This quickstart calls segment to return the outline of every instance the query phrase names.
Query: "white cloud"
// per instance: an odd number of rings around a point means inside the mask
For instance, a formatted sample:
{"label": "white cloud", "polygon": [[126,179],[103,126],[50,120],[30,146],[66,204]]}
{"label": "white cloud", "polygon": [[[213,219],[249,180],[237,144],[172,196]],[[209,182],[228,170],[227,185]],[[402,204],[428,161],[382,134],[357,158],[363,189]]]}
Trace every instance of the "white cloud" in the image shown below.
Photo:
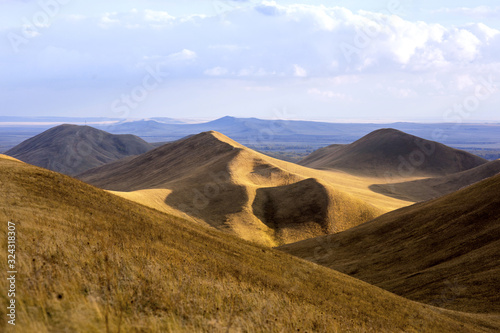
{"label": "white cloud", "polygon": [[168,12],[164,11],[160,11],[148,10],[148,9],[144,11],[144,17],[146,21],[153,22],[170,22],[172,21],[176,18],[168,14]]}
{"label": "white cloud", "polygon": [[168,55],[169,59],[177,61],[186,60],[193,60],[197,58],[197,56],[196,52],[186,49],[184,49],[180,52],[175,53]]}
{"label": "white cloud", "polygon": [[[494,61],[494,55],[500,48],[500,32],[482,23],[450,28],[439,24],[407,21],[397,16],[363,11],[355,13],[344,8],[307,5],[279,5],[273,1],[265,1],[258,4],[247,3],[243,6],[236,6],[219,19],[204,16],[174,17],[165,11],[143,10],[133,9],[127,12],[113,12],[102,14],[97,23],[89,16],[71,20],[50,28],[52,38],[62,41],[61,47],[95,53],[97,59],[107,54],[111,58],[127,60],[137,57],[131,66],[144,56],[156,54],[187,60],[196,58],[199,64],[198,75],[204,75],[206,69],[225,68],[224,75],[263,77],[281,75],[297,77],[335,77],[343,74],[407,70],[412,71],[435,70],[481,62],[486,66]],[[86,36],[76,35],[70,41],[66,38],[68,31],[86,31]],[[189,67],[189,75],[193,75],[193,68]],[[177,73],[182,74],[182,68],[177,68]],[[105,32],[101,29],[113,27]]]}
{"label": "white cloud", "polygon": [[102,16],[100,20],[101,24],[101,26],[106,27],[114,24],[118,24],[120,21],[116,18],[117,14],[118,13],[115,12],[111,13],[106,13],[103,15]]}
{"label": "white cloud", "polygon": [[[268,89],[248,89],[244,87],[269,87],[285,96],[302,96],[305,106],[310,98],[318,103],[327,103],[333,100],[357,103],[361,100],[380,101],[381,95],[403,100],[417,96],[452,96],[469,91],[477,84],[477,78],[492,73],[500,73],[500,31],[483,22],[452,26],[442,24],[407,20],[399,16],[365,11],[354,12],[345,8],[301,4],[283,5],[273,1],[231,1],[230,9],[212,16],[193,15],[182,16],[165,11],[141,8],[123,11],[66,16],[60,20],[56,18],[49,26],[23,31],[22,27],[14,27],[3,31],[5,36],[12,32],[28,40],[27,44],[19,44],[20,54],[14,54],[6,38],[0,48],[0,61],[1,83],[8,88],[13,80],[28,85],[40,82],[54,82],[54,75],[67,79],[87,77],[81,84],[98,91],[97,82],[118,87],[139,84],[149,68],[159,65],[168,73],[170,82],[176,79],[191,80],[204,80],[211,83],[228,80],[240,81],[239,91],[248,96],[252,93],[265,93]],[[477,15],[492,15],[500,11],[493,7],[452,9],[448,10]],[[379,90],[376,84],[393,75],[400,76],[397,86],[392,82],[384,82]],[[283,82],[302,83],[300,90],[293,85],[287,86]],[[283,84],[282,90],[276,89],[279,84]],[[9,96],[9,88],[2,95]]]}
{"label": "white cloud", "polygon": [[223,76],[227,74],[228,74],[228,70],[226,68],[220,67],[213,67],[215,68],[208,69],[204,71],[204,74],[210,76]]}
{"label": "white cloud", "polygon": [[297,77],[307,77],[307,71],[303,68],[300,66],[296,64],[293,65],[294,71],[294,76]]}

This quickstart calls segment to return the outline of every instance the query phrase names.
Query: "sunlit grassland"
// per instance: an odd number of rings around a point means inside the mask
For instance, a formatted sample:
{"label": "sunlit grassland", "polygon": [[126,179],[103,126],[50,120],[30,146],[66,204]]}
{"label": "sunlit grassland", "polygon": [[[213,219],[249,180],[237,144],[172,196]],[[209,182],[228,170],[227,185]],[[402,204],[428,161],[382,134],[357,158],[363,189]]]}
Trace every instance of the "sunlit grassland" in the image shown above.
{"label": "sunlit grassland", "polygon": [[[289,332],[293,331],[324,332],[386,332],[402,331],[467,332],[495,330],[487,318],[439,309],[407,300],[358,280],[274,250],[255,245],[224,233],[147,208],[62,175],[17,162],[0,159],[0,221],[5,231],[8,220],[16,223],[18,235],[17,252],[17,331],[36,332],[189,332],[198,331],[221,332]],[[1,327],[9,329],[5,307],[0,309]],[[0,292],[1,304],[7,304],[6,292]],[[0,290],[7,290],[7,279],[1,279]],[[6,236],[0,240],[1,249],[6,249]]]}

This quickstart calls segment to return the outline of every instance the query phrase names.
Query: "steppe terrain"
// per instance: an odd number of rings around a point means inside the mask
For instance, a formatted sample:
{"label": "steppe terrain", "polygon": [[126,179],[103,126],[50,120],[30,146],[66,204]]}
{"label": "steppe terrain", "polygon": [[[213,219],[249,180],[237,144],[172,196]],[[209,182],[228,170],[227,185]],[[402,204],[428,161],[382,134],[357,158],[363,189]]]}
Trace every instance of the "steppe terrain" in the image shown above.
{"label": "steppe terrain", "polygon": [[420,203],[388,213],[364,224],[341,233],[307,240],[301,242],[280,247],[281,250],[356,277],[367,282],[411,299],[452,309],[471,312],[500,313],[500,295],[497,291],[500,285],[500,267],[498,263],[500,256],[500,174],[459,191],[433,200]]}
{"label": "steppe terrain", "polygon": [[[27,140],[0,157],[0,219],[16,223],[18,234],[18,271],[30,273],[19,275],[17,288],[31,292],[18,294],[18,319],[25,329],[34,332],[71,331],[231,332],[254,331],[287,332],[495,332],[500,330],[500,263],[500,198],[500,160],[488,161],[467,152],[392,129],[378,129],[349,144],[327,146],[312,153],[297,164],[274,158],[249,148],[216,131],[207,131],[168,143],[148,143],[134,136],[117,136],[86,126],[62,125]],[[5,310],[1,310],[3,327],[6,323]],[[6,290],[8,281],[0,283]]]}
{"label": "steppe terrain", "polygon": [[14,157],[31,164],[73,176],[92,168],[129,156],[138,155],[153,149],[153,146],[140,138],[133,135],[114,135],[88,126],[66,125],[68,124],[54,127],[19,144],[9,150],[4,154]]}
{"label": "steppe terrain", "polygon": [[[24,331],[37,332],[71,331],[78,332],[121,331],[184,332],[201,331],[226,332],[267,330],[272,332],[289,331],[341,332],[350,331],[381,332],[405,331],[410,332],[434,331],[445,332],[493,332],[500,328],[499,317],[445,310],[411,301],[340,273],[293,257],[276,250],[256,245],[219,231],[148,208],[95,188],[67,176],[1,157],[0,162],[0,182],[4,195],[0,197],[0,219],[14,221],[19,231],[19,271],[31,273],[19,275],[18,290],[29,290],[18,295],[18,319]],[[7,317],[3,308],[1,314],[3,328]],[[4,278],[1,283],[3,290],[8,286]],[[3,247],[7,239],[1,238]]]}

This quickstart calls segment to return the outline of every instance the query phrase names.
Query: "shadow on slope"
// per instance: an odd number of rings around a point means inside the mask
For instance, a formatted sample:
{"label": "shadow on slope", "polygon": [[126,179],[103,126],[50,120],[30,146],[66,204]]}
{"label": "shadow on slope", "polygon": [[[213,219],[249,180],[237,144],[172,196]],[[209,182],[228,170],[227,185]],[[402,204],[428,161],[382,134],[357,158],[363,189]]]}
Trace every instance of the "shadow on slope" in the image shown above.
{"label": "shadow on slope", "polygon": [[500,313],[500,261],[500,174],[472,186],[437,199],[407,207],[385,214],[367,223],[337,234],[315,238],[279,247],[283,251],[343,272],[400,295],[411,299],[452,309],[474,312]]}
{"label": "shadow on slope", "polygon": [[[500,322],[491,316],[481,316],[442,310],[410,301],[337,272],[299,260],[283,253],[254,245],[224,233],[179,219],[115,196],[66,176],[21,163],[0,158],[0,184],[4,195],[0,196],[0,220],[15,222],[17,234],[17,271],[16,289],[22,291],[16,295],[17,314],[16,328],[26,332],[99,332],[106,331],[195,332],[202,331],[219,332],[258,331],[264,328],[269,331],[323,331],[336,332],[357,331],[378,332],[395,331],[492,332],[500,328]],[[0,309],[0,326],[7,327],[6,306]],[[0,288],[8,290],[8,279],[1,279]],[[1,237],[0,245],[6,249],[7,237]],[[0,293],[1,302],[7,303],[6,293]]]}
{"label": "shadow on slope", "polygon": [[446,176],[430,178],[406,182],[387,184],[375,184],[370,186],[370,189],[375,192],[403,200],[415,201],[415,202],[428,200],[439,197],[443,195],[448,194],[500,173],[500,160],[496,160],[481,165],[472,169]]}
{"label": "shadow on slope", "polygon": [[[205,132],[195,136],[163,146],[130,160],[120,161],[83,173],[79,178],[89,183],[108,190],[119,191],[135,191],[149,189],[168,189],[165,204],[217,228],[233,232],[245,239],[269,245],[281,244],[324,234],[331,231],[340,231],[361,223],[380,214],[379,210],[368,204],[334,188],[323,182],[303,193],[295,188],[302,188],[316,171],[285,162],[276,160],[247,148],[217,132]],[[289,189],[279,190],[283,185],[295,189],[292,196],[273,196],[273,205],[280,207],[279,216],[261,215],[259,207],[264,200],[262,188],[274,188],[280,193]],[[290,225],[283,227],[282,221],[296,218],[298,213],[296,203],[303,201],[309,203],[308,215],[296,222],[292,233]],[[320,227],[308,220],[313,214],[317,216],[313,220],[317,222],[318,216],[322,216],[325,220],[318,223],[326,227]],[[327,214],[319,215],[313,211],[317,209],[327,211]],[[311,208],[311,194],[316,200],[315,206]]]}

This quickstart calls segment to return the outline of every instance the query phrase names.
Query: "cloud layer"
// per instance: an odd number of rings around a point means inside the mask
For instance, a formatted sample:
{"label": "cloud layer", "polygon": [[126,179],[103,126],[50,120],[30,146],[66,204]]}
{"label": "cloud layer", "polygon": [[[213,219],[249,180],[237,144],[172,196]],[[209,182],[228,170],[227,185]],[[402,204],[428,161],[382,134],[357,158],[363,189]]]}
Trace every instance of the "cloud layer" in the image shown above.
{"label": "cloud layer", "polygon": [[[400,8],[396,6],[377,12],[360,11],[353,12],[345,8],[307,5],[280,5],[273,1],[265,1],[240,7],[230,6],[216,15],[198,15],[175,17],[168,12],[148,9],[132,9],[127,11],[96,13],[92,15],[65,14],[63,1],[60,0],[60,9],[51,12],[43,9],[24,20],[23,26],[6,28],[0,33],[6,36],[0,51],[0,72],[5,73],[0,80],[8,89],[35,89],[43,82],[44,89],[65,89],[68,81],[90,93],[93,88],[109,90],[109,96],[139,84],[151,66],[161,68],[161,72],[168,73],[170,82],[193,80],[193,88],[203,80],[236,80],[241,91],[268,94],[273,88],[286,96],[286,89],[299,94],[305,103],[307,98],[325,107],[334,100],[354,106],[361,92],[366,96],[391,96],[397,99],[413,99],[431,96],[455,96],[468,93],[486,75],[500,73],[500,32],[482,23],[472,23],[461,26],[449,26],[433,23],[406,21],[398,15]],[[484,7],[447,9],[477,15],[497,15],[498,8]],[[295,85],[289,86],[293,80],[301,80]],[[98,99],[107,100],[101,94]]]}

